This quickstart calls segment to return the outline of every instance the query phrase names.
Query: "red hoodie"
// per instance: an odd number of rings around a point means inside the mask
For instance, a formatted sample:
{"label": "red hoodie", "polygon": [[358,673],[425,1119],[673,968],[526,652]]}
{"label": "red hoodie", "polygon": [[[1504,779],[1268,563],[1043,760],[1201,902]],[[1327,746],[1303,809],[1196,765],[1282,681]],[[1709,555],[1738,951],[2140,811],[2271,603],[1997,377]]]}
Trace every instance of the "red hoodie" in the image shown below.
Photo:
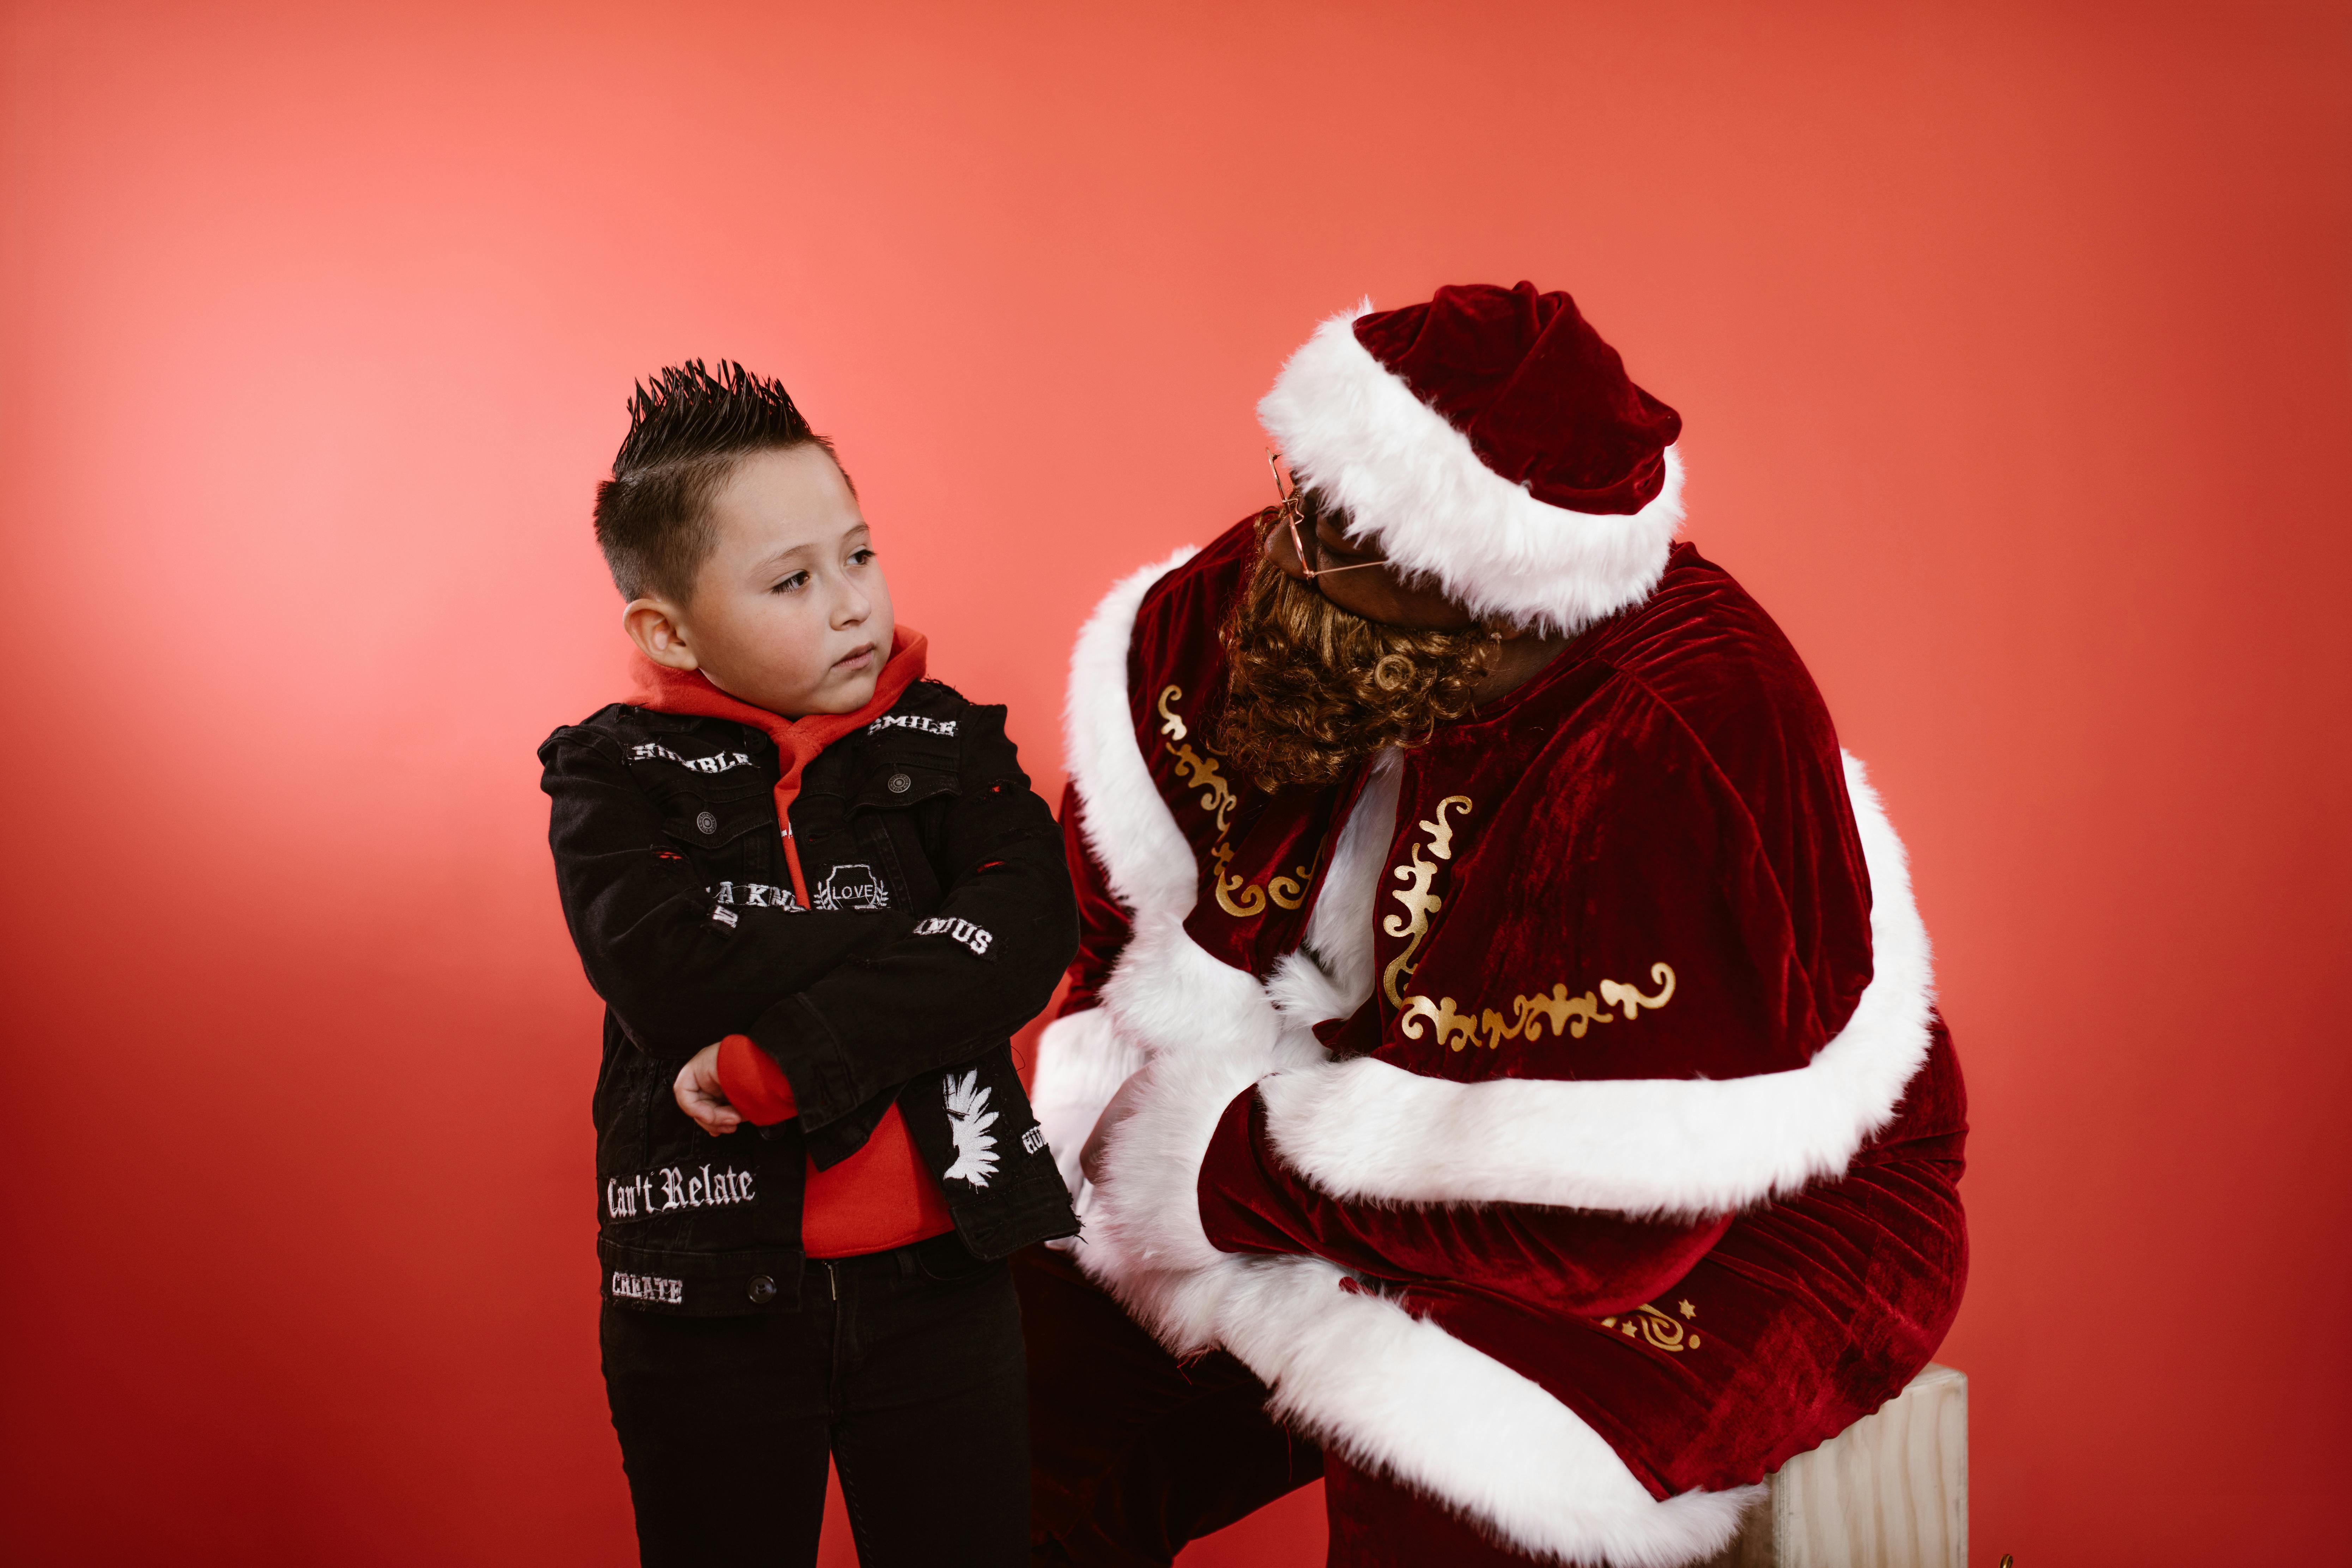
{"label": "red hoodie", "polygon": [[[944,1233],[954,1227],[935,1179],[919,1157],[898,1109],[892,1106],[861,1150],[827,1170],[807,1169],[802,1227],[803,1250],[812,1258],[838,1258],[888,1249]],[[791,827],[790,811],[805,768],[825,747],[885,714],[926,668],[927,638],[900,626],[871,700],[853,714],[813,714],[796,721],[743,702],[717,689],[702,673],[673,671],[638,655],[633,668],[638,689],[627,700],[635,706],[667,713],[720,718],[751,725],[768,735],[778,747],[782,767],[774,795],[794,897],[806,910],[809,896]],[[717,1071],[726,1098],[750,1122],[765,1127],[797,1114],[789,1082],[773,1059],[740,1033],[722,1041]]]}

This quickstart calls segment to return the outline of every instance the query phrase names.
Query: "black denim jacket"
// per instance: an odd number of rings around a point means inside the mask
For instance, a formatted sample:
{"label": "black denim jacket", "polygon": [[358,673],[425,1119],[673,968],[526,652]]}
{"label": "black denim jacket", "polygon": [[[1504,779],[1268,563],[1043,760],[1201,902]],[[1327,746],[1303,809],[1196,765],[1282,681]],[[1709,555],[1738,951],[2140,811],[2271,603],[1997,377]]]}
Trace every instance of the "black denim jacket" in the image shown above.
{"label": "black denim jacket", "polygon": [[[600,1254],[607,1299],[652,1310],[717,1316],[792,1309],[799,1294],[804,1155],[825,1169],[860,1149],[895,1101],[968,1249],[987,1259],[1079,1228],[1067,1194],[1013,1069],[1008,1036],[1043,1008],[1076,946],[1076,908],[1058,826],[1020,768],[999,707],[974,706],[940,682],[916,681],[885,717],[831,745],[806,766],[790,819],[813,909],[794,902],[773,797],[780,756],[765,733],[732,721],[614,705],[554,732],[541,749],[559,890],[588,979],[607,1005],[595,1101]],[[794,1093],[797,1119],[712,1140],[677,1109],[670,1086],[688,1057],[737,1031],[777,1059]]]}

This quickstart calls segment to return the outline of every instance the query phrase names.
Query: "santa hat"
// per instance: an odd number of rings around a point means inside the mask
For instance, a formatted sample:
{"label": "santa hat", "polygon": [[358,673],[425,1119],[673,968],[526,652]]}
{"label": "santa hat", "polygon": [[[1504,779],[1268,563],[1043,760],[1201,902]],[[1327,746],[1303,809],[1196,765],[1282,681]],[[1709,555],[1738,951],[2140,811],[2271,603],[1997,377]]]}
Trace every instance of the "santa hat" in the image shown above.
{"label": "santa hat", "polygon": [[1431,301],[1385,312],[1360,307],[1330,319],[1289,359],[1258,412],[1297,478],[1346,512],[1349,532],[1406,571],[1430,579],[1477,615],[1568,634],[1646,597],[1658,580],[1681,518],[1680,416],[1630,381],[1619,356],[1583,319],[1566,292],[1542,293],[1526,281],[1510,289],[1485,284],[1441,288]]}

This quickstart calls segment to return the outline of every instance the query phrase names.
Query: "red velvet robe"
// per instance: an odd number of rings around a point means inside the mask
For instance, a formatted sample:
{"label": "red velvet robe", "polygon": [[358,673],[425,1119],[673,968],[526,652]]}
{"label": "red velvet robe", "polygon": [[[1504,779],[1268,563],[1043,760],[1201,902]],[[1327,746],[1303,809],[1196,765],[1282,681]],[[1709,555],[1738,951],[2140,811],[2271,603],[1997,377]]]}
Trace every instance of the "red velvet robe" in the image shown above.
{"label": "red velvet robe", "polygon": [[1719,1547],[1764,1473],[1884,1403],[1926,1363],[1957,1310],[1967,1257],[1958,1198],[1966,1108],[1958,1064],[1931,1007],[1927,949],[1895,842],[1787,639],[1728,575],[1681,544],[1645,599],[1587,631],[1536,679],[1419,746],[1325,791],[1256,792],[1210,749],[1223,677],[1216,637],[1255,550],[1246,523],[1181,564],[1115,590],[1081,643],[1072,690],[1072,847],[1087,927],[1069,1005],[1041,1047],[1037,1108],[1066,1164],[1111,1087],[1148,1061],[1140,1111],[1117,1132],[1078,1258],[1176,1351],[1223,1344],[1267,1380],[1283,1415],[1530,1552],[1588,1561],[1684,1562]]}

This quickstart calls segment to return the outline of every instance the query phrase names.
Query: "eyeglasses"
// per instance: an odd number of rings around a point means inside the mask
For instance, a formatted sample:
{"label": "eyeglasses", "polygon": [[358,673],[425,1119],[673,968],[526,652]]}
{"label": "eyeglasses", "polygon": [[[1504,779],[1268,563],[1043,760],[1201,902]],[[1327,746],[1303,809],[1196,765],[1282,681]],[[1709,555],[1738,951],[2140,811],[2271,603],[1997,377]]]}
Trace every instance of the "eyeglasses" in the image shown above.
{"label": "eyeglasses", "polygon": [[[1308,546],[1316,538],[1313,524],[1305,518],[1308,493],[1305,487],[1294,483],[1286,489],[1274,453],[1266,453],[1279,500],[1278,510],[1282,521],[1287,528],[1303,579],[1311,582],[1322,576],[1358,568],[1385,564],[1385,558],[1376,558],[1329,568],[1320,568],[1313,564]],[[1302,522],[1307,523],[1302,532]]]}

